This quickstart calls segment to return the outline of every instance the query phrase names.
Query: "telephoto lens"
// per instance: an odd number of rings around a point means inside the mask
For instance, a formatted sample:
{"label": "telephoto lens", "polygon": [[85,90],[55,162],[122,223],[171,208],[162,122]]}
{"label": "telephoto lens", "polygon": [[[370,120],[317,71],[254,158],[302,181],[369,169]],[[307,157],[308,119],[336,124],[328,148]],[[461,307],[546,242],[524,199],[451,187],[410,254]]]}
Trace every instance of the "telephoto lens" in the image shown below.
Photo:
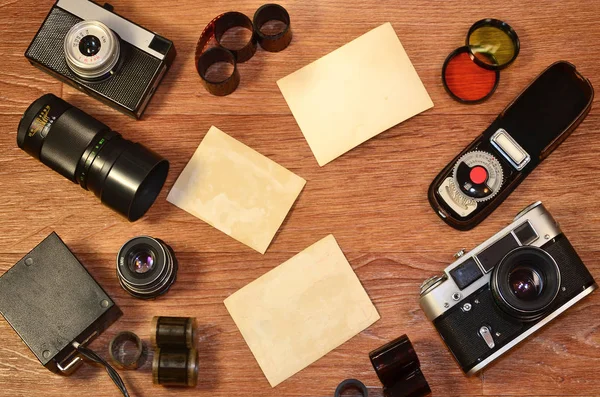
{"label": "telephoto lens", "polygon": [[91,191],[107,206],[125,217],[130,221],[134,221],[143,216],[155,201],[167,177],[169,166],[168,161],[141,145],[127,140],[104,124],[63,100],[51,94],[47,94],[34,101],[25,112],[18,126],[17,143],[20,148],[52,169],[83,188]]}
{"label": "telephoto lens", "polygon": [[145,299],[152,299],[166,293],[176,279],[178,264],[172,249],[161,240],[146,236],[138,236],[126,242],[119,251],[117,257],[117,275],[123,289],[136,298]]}

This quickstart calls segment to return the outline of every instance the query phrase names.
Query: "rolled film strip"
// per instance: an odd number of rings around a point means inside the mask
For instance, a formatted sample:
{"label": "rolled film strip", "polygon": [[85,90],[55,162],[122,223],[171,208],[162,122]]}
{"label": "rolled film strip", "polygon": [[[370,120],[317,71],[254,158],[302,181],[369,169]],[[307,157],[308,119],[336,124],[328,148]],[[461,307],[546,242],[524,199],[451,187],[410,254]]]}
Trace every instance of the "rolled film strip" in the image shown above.
{"label": "rolled film strip", "polygon": [[[232,11],[221,14],[214,18],[203,30],[197,44],[195,54],[195,61],[196,69],[202,80],[203,85],[208,92],[217,96],[224,96],[230,94],[239,86],[240,76],[236,63],[242,63],[250,59],[255,54],[258,42],[265,51],[276,52],[283,50],[288,46],[292,39],[291,22],[288,12],[282,6],[275,4],[265,4],[258,9],[254,16],[254,22],[244,14]],[[251,36],[247,43],[239,49],[229,48],[221,42],[225,32],[234,27],[242,27],[251,31]],[[219,62],[229,62],[233,67],[230,75],[220,80],[213,80],[207,75],[210,67]],[[284,27],[280,32],[273,34],[265,34],[260,30],[266,23],[273,20],[283,22]],[[216,44],[210,48],[210,42],[214,40]]]}
{"label": "rolled film strip", "polygon": [[[292,35],[291,22],[289,14],[285,8],[277,4],[265,4],[256,11],[253,18],[253,23],[258,42],[263,49],[270,52],[279,52],[286,48],[290,43],[292,39]],[[262,32],[263,26],[270,21],[278,21],[283,23],[284,27],[280,32],[273,34],[266,34]]]}
{"label": "rolled film strip", "polygon": [[377,375],[384,387],[383,393],[385,397],[423,397],[430,394],[431,390],[425,378],[420,369],[420,362],[414,348],[406,334],[376,349],[369,353],[370,360]]}

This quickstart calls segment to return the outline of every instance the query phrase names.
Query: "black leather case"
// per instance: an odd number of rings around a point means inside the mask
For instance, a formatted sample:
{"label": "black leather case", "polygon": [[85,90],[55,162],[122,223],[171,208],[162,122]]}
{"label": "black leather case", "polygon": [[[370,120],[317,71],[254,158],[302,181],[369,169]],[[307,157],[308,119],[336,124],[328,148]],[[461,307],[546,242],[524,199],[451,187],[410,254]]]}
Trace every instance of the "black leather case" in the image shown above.
{"label": "black leather case", "polygon": [[[574,65],[564,61],[560,61],[551,65],[544,71],[511,103],[499,115],[488,128],[450,162],[437,176],[429,187],[428,198],[433,209],[447,224],[459,230],[469,230],[481,222],[502,203],[515,188],[557,147],[573,132],[590,111],[594,93],[591,83],[578,72]],[[502,167],[504,178],[503,184],[496,195],[487,201],[477,203],[475,211],[463,217],[452,209],[438,191],[443,182],[453,175],[453,169],[457,161],[468,152],[478,150],[490,153],[499,160]],[[530,162],[518,172],[490,142],[490,137],[500,129],[504,129],[530,156]]]}

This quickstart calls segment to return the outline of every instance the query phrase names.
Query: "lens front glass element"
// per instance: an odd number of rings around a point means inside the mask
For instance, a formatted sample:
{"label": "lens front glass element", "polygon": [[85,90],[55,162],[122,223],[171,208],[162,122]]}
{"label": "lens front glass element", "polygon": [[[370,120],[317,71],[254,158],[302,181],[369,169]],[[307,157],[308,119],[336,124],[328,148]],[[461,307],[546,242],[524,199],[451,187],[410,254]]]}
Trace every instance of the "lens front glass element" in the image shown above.
{"label": "lens front glass element", "polygon": [[525,301],[530,301],[534,300],[541,295],[543,288],[543,279],[538,271],[531,267],[516,267],[509,275],[509,283],[512,288],[513,294],[519,299]]}
{"label": "lens front glass element", "polygon": [[82,54],[88,57],[91,57],[99,53],[101,47],[101,43],[99,38],[93,35],[87,35],[80,40],[79,45],[79,49]]}
{"label": "lens front glass element", "polygon": [[131,265],[131,270],[136,273],[141,274],[146,273],[154,268],[155,259],[155,255],[149,250],[144,250],[134,255]]}

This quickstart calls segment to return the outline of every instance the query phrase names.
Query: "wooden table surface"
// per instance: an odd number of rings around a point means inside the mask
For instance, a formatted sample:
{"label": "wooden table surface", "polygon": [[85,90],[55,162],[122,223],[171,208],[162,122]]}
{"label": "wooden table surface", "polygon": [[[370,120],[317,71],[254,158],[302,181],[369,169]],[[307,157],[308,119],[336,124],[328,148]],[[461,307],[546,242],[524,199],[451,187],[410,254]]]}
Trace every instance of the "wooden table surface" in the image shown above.
{"label": "wooden table surface", "polygon": [[[581,126],[482,224],[468,233],[449,228],[433,213],[426,199],[427,187],[436,174],[457,152],[478,135],[527,83],[555,60],[569,60],[600,88],[600,45],[600,2],[577,0],[429,1],[419,0],[284,2],[292,18],[294,38],[288,50],[275,54],[259,50],[254,58],[240,66],[242,80],[237,92],[224,98],[210,96],[202,87],[194,68],[194,50],[200,31],[216,14],[233,9],[251,16],[262,3],[246,0],[161,2],[113,0],[116,12],[175,41],[178,53],[175,63],[151,102],[142,121],[135,121],[63,84],[30,65],[22,55],[51,7],[51,1],[0,0],[0,272],[4,272],[52,231],[56,231],[124,312],[124,316],[91,345],[106,357],[108,340],[120,330],[132,330],[149,343],[150,319],[155,315],[195,316],[198,321],[200,373],[196,389],[166,389],[152,385],[150,360],[139,370],[121,372],[133,396],[259,396],[296,397],[331,396],[339,381],[353,376],[368,385],[371,396],[382,397],[381,386],[369,362],[368,352],[406,332],[413,341],[434,396],[531,396],[600,395],[600,294],[592,295],[476,377],[466,379],[418,305],[419,285],[424,279],[445,269],[458,249],[475,247],[510,222],[517,212],[532,201],[543,200],[596,278],[600,279],[599,151],[600,107],[597,103]],[[329,233],[333,233],[381,315],[379,322],[272,390],[222,302],[226,297]],[[318,166],[275,81],[387,21],[392,23],[436,107],[383,133],[322,168]],[[16,129],[22,113],[33,100],[50,91],[120,131],[125,137],[145,144],[171,161],[171,173],[157,201],[144,218],[133,225],[99,204],[97,199],[33,159],[16,147]],[[212,124],[306,179],[307,184],[265,255],[259,254],[167,202],[166,194]],[[521,55],[502,75],[496,95],[482,105],[466,106],[453,101],[444,91],[439,77],[444,58],[462,43],[471,23],[486,17],[502,18],[515,28],[521,39]],[[59,396],[68,395],[118,396],[118,392],[102,369],[86,365],[69,378],[56,375],[43,368],[3,318],[0,322],[0,396]],[[115,276],[115,253],[126,240],[141,233],[161,238],[173,247],[181,264],[178,279],[169,293],[156,301],[139,301],[122,291]]]}

